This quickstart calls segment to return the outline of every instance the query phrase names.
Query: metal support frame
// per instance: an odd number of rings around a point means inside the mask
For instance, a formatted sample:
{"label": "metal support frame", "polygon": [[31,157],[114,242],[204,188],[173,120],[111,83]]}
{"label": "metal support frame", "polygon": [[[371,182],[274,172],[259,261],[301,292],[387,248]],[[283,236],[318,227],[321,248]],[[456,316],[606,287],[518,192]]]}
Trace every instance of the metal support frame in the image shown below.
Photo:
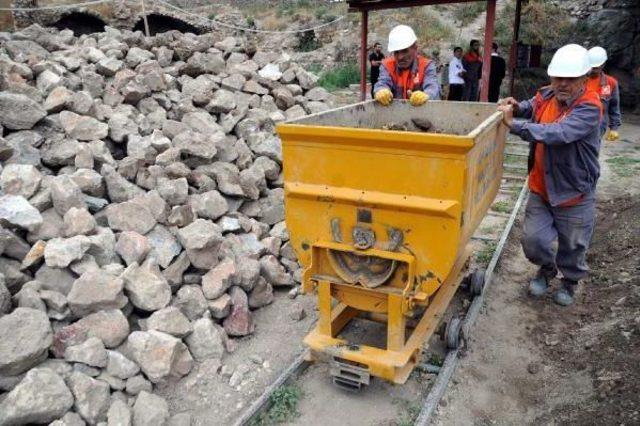
{"label": "metal support frame", "polygon": [[494,29],[496,10],[496,0],[487,0],[486,21],[485,26],[484,49],[481,84],[480,101],[483,102],[487,102],[488,100],[491,65],[491,58]]}
{"label": "metal support frame", "polygon": [[[448,277],[429,301],[419,321],[411,331],[405,307],[408,301],[399,291],[383,291],[381,287],[373,291],[355,285],[333,282],[322,277],[315,277],[318,300],[318,324],[305,338],[304,342],[311,350],[311,359],[338,358],[363,366],[369,374],[399,384],[404,384],[420,358],[423,343],[428,340],[438,327],[450,302],[461,283],[463,277],[461,272],[472,252],[468,245],[453,266]],[[361,309],[349,306],[341,302],[333,304],[333,295],[346,290],[352,292],[357,296],[358,293],[368,293],[370,297],[376,296],[378,302],[368,303],[369,308],[387,306],[379,317],[387,322],[387,344],[385,349],[356,344],[337,337],[341,331],[352,319],[372,311],[365,308]],[[356,301],[355,297],[351,297],[350,301]]]}
{"label": "metal support frame", "polygon": [[361,10],[361,43],[360,56],[361,78],[360,84],[361,100],[362,101],[366,100],[367,84],[366,74],[367,70],[367,55],[368,33],[368,10]]}
{"label": "metal support frame", "polygon": [[513,96],[514,92],[515,75],[517,63],[517,47],[519,40],[519,35],[521,19],[521,14],[522,0],[516,0],[514,24],[512,40],[509,59],[509,92],[510,96]]}

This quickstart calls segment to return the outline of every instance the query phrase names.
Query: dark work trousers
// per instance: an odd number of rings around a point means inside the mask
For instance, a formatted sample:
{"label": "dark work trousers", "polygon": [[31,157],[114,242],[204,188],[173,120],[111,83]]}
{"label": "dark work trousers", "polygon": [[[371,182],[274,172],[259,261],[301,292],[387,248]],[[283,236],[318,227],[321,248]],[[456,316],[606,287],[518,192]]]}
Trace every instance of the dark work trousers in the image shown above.
{"label": "dark work trousers", "polygon": [[448,100],[451,101],[461,101],[463,96],[464,84],[451,84],[449,85],[449,89]]}
{"label": "dark work trousers", "polygon": [[492,85],[490,84],[489,88],[488,101],[494,103],[498,101],[500,94],[500,90],[501,86],[500,84],[496,85]]}
{"label": "dark work trousers", "polygon": [[373,80],[372,78],[371,83],[371,98],[374,99],[374,87],[378,79]]}
{"label": "dark work trousers", "polygon": [[[578,281],[586,277],[588,272],[588,267],[586,263],[586,255],[591,239],[594,227],[595,215],[595,193],[585,195],[577,205],[569,207],[553,207],[541,197],[535,193],[531,193],[526,207],[523,228],[522,245],[525,255],[532,263],[549,269],[555,265],[565,278],[574,281]],[[557,249],[554,247],[557,241]]]}
{"label": "dark work trousers", "polygon": [[465,101],[472,101],[470,102],[478,101],[479,80],[465,80],[465,83],[463,92],[463,96],[462,100]]}

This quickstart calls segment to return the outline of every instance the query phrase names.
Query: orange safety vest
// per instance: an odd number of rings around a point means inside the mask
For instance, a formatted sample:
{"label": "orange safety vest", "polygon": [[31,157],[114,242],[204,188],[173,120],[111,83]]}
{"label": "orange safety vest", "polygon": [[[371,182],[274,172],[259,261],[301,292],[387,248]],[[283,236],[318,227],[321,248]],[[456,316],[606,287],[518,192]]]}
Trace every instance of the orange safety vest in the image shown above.
{"label": "orange safety vest", "polygon": [[[603,107],[599,96],[596,92],[589,90],[585,90],[585,92],[569,106],[563,109],[553,95],[545,100],[539,91],[533,101],[535,116],[535,122],[539,124],[547,124],[559,122],[568,116],[576,106],[585,103],[590,103],[598,107],[602,116]],[[544,165],[545,149],[544,143],[538,142],[535,147],[533,167],[529,175],[529,189],[540,196],[548,203],[548,195],[544,179],[545,171]],[[559,205],[561,207],[569,207],[575,205],[583,198],[582,194]]]}
{"label": "orange safety vest", "polygon": [[413,66],[407,69],[399,70],[395,59],[393,56],[385,58],[382,63],[392,80],[394,85],[398,90],[393,92],[402,94],[402,99],[408,99],[410,95],[410,91],[422,90],[426,68],[430,64],[430,60],[418,55],[417,58],[417,67]]}
{"label": "orange safety vest", "polygon": [[601,75],[588,78],[586,87],[588,91],[592,91],[597,93],[602,99],[607,99],[611,97],[615,90],[618,84],[617,80],[615,78],[603,73]]}

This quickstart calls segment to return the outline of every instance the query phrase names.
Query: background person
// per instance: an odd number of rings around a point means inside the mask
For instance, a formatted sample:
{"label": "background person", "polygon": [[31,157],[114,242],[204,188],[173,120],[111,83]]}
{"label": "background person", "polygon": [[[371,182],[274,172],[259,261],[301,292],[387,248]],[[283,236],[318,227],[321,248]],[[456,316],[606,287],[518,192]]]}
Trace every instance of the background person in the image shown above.
{"label": "background person", "polygon": [[463,53],[462,47],[455,47],[453,53],[454,55],[449,64],[448,74],[449,78],[449,90],[448,101],[461,101],[463,96],[464,86],[465,82],[463,76],[466,73],[461,60]]}
{"label": "background person", "polygon": [[465,70],[464,79],[464,84],[463,101],[478,101],[479,89],[479,82],[482,72],[482,61],[480,53],[480,44],[478,40],[472,40],[470,43],[470,47],[468,52],[462,57],[462,64]]}
{"label": "background person", "polygon": [[601,135],[604,135],[609,127],[609,132],[606,139],[610,141],[614,141],[619,139],[618,129],[621,125],[620,98],[618,81],[615,78],[608,75],[603,72],[604,66],[607,60],[607,53],[605,49],[599,46],[589,49],[588,53],[591,69],[587,83],[587,90],[595,91],[600,96],[604,109],[604,116],[601,125]]}
{"label": "background person", "polygon": [[373,100],[374,94],[374,87],[379,78],[380,66],[385,56],[382,52],[382,46],[380,42],[376,42],[373,47],[373,51],[369,54],[370,71],[371,91],[371,96]]}
{"label": "background person", "polygon": [[497,102],[500,96],[500,90],[502,82],[506,74],[506,61],[499,55],[499,51],[497,43],[492,43],[492,51],[490,69],[488,102]]}

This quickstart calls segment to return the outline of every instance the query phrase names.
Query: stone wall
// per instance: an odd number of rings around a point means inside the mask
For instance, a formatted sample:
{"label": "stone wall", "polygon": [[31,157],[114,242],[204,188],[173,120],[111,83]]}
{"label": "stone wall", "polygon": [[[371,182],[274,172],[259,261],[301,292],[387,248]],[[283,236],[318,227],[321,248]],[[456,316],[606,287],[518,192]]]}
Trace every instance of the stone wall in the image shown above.
{"label": "stone wall", "polygon": [[605,71],[618,79],[621,90],[621,100],[623,107],[640,113],[640,2],[636,0],[583,0],[581,1],[562,1],[558,4],[568,9],[575,18],[586,24],[588,31],[586,40],[575,40],[590,46],[600,45],[607,50],[609,58]]}

